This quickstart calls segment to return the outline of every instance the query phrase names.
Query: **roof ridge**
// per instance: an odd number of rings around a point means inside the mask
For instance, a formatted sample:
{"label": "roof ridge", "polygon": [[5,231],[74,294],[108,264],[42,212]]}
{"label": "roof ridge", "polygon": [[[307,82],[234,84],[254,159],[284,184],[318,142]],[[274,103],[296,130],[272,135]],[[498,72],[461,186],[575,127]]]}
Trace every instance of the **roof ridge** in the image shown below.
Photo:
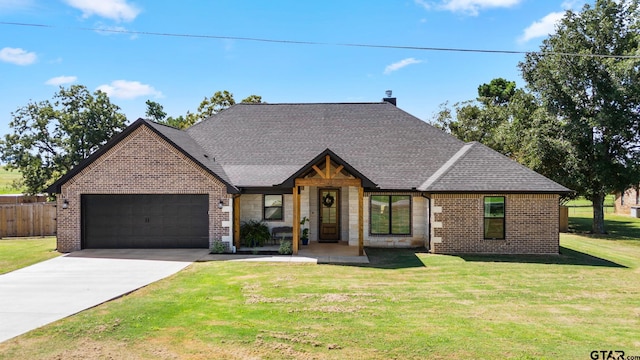
{"label": "roof ridge", "polygon": [[368,102],[362,101],[360,102],[294,102],[272,103],[267,102],[257,103],[253,103],[249,102],[245,103],[242,102],[234,104],[233,106],[240,105],[251,105],[249,106],[260,105],[344,105],[348,105],[369,104],[367,105],[376,104],[385,104],[389,102],[384,101],[380,101]]}
{"label": "roof ridge", "polygon": [[425,191],[439,179],[447,173],[459,160],[465,156],[468,152],[477,142],[473,141],[473,142],[466,143],[450,158],[419,187],[417,189],[421,191]]}

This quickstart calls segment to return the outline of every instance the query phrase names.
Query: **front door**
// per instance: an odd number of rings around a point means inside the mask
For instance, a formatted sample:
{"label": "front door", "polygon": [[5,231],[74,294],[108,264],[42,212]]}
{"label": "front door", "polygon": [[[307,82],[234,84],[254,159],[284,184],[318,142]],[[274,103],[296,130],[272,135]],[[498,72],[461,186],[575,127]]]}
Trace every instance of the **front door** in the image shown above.
{"label": "front door", "polygon": [[338,189],[319,189],[319,214],[320,218],[319,225],[319,242],[337,242],[340,238],[340,219],[339,208],[340,210],[339,197],[340,193]]}

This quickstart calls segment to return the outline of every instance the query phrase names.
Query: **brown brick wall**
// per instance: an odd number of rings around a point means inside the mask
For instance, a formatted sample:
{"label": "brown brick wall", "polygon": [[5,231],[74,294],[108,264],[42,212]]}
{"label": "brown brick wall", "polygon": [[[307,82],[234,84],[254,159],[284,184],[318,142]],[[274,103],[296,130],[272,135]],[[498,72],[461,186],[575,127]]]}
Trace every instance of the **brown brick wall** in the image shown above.
{"label": "brown brick wall", "polygon": [[[62,193],[57,196],[57,231],[58,251],[65,252],[81,250],[81,218],[80,199],[83,194],[209,194],[209,237],[211,242],[227,234],[228,228],[222,228],[222,220],[229,220],[229,213],[223,213],[218,207],[219,200],[224,198],[225,206],[229,204],[225,185],[181,153],[145,126],[141,126],[107,152],[97,159],[62,186]],[[65,198],[69,203],[68,209],[62,209],[62,203]]]}
{"label": "brown brick wall", "polygon": [[614,211],[616,214],[623,215],[631,215],[631,206],[640,206],[640,202],[638,196],[636,188],[629,188],[624,192],[624,196],[619,192],[615,194]]}
{"label": "brown brick wall", "polygon": [[[559,254],[559,196],[551,194],[432,194],[432,207],[442,207],[442,212],[432,214],[432,222],[442,222],[442,228],[433,228],[433,252],[449,254],[476,253],[525,254]],[[505,196],[505,240],[484,240],[484,196]],[[441,243],[435,243],[436,238],[441,238]]]}

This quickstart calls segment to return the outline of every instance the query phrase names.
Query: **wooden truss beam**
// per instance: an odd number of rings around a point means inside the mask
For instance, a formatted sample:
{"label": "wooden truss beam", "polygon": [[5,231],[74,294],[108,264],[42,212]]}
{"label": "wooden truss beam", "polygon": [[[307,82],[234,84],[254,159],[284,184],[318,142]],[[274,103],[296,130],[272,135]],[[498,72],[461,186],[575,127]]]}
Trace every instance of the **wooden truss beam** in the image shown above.
{"label": "wooden truss beam", "polygon": [[361,179],[330,179],[308,178],[300,178],[295,180],[295,186],[323,186],[328,187],[333,186],[337,187],[348,186],[354,186],[358,187],[361,186]]}

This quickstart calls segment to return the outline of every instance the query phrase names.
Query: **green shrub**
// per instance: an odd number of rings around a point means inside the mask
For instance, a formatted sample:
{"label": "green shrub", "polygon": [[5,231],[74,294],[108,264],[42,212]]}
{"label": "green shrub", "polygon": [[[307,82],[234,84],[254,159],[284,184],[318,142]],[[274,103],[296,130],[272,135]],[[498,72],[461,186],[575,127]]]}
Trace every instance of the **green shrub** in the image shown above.
{"label": "green shrub", "polygon": [[210,253],[214,253],[219,254],[223,253],[226,251],[226,247],[224,243],[220,240],[214,240],[212,246],[210,250]]}
{"label": "green shrub", "polygon": [[240,237],[242,245],[250,247],[263,246],[265,242],[271,238],[271,235],[269,229],[265,223],[261,221],[249,220],[250,221],[243,222],[240,227]]}
{"label": "green shrub", "polygon": [[280,242],[280,246],[278,252],[278,253],[282,255],[291,255],[293,252],[292,245],[292,241],[287,240]]}

